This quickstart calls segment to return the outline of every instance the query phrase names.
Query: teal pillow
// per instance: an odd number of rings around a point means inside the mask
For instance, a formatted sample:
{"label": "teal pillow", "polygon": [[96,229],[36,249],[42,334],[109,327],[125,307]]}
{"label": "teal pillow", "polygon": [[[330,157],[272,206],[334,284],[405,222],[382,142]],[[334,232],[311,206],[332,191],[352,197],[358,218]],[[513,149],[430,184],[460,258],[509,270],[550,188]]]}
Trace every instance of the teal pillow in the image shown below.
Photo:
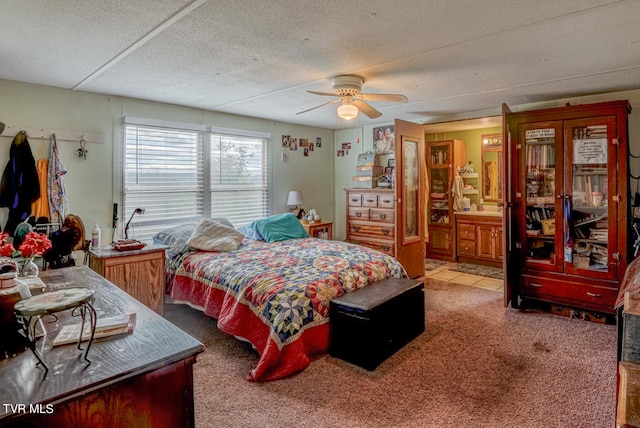
{"label": "teal pillow", "polygon": [[275,242],[288,239],[301,238],[307,238],[309,236],[300,222],[292,213],[284,213],[256,220],[250,224],[250,227],[257,231],[267,242]]}

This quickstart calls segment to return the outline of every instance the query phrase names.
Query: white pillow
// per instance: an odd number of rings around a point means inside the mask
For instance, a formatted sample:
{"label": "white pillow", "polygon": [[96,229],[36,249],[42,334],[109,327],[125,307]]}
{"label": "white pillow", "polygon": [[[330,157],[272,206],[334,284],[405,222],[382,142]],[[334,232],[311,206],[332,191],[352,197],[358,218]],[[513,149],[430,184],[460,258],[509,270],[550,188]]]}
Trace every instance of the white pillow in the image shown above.
{"label": "white pillow", "polygon": [[189,246],[199,250],[223,252],[236,250],[240,245],[244,237],[242,233],[233,228],[212,219],[203,219],[196,227],[191,236],[187,242]]}

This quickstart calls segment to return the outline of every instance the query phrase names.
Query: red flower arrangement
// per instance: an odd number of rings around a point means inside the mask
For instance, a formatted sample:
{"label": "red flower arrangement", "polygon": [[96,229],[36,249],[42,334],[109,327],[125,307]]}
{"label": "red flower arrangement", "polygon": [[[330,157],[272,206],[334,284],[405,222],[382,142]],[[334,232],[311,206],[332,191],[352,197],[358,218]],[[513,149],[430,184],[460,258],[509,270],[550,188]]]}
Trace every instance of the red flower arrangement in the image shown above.
{"label": "red flower arrangement", "polygon": [[16,251],[12,243],[6,243],[9,236],[8,232],[0,232],[0,256],[6,257],[31,259],[35,257],[40,257],[53,246],[47,235],[38,233],[34,231],[30,231],[25,236],[22,242]]}

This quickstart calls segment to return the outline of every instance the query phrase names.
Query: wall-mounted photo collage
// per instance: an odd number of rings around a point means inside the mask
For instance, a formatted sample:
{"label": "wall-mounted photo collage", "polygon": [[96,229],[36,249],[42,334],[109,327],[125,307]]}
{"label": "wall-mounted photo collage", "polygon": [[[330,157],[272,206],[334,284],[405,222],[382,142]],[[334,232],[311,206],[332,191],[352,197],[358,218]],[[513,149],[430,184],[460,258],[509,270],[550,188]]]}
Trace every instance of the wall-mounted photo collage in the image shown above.
{"label": "wall-mounted photo collage", "polygon": [[304,157],[309,157],[311,152],[316,151],[314,150],[322,147],[322,137],[316,137],[315,142],[313,142],[306,138],[293,137],[289,135],[282,135],[282,147],[283,151],[282,156],[282,162],[286,164],[289,160],[289,155],[288,151],[298,152],[299,147],[303,154]]}

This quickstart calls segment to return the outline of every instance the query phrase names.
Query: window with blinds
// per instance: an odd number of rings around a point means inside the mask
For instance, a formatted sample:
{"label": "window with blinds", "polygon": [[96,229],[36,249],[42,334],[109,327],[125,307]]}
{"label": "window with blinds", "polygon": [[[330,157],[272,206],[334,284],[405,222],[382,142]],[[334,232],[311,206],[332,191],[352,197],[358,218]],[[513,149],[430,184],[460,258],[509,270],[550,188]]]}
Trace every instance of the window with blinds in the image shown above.
{"label": "window with blinds", "polygon": [[243,131],[208,129],[179,129],[175,123],[170,126],[149,125],[149,121],[129,119],[124,123],[123,200],[123,223],[127,222],[136,208],[143,208],[146,212],[134,216],[129,228],[129,236],[138,239],[149,239],[156,233],[172,225],[196,222],[201,218],[216,217],[226,217],[237,227],[268,215],[269,184],[268,137],[247,131],[243,136]]}
{"label": "window with blinds", "polygon": [[256,219],[267,215],[268,207],[268,161],[266,140],[237,136],[212,133],[210,137],[211,169],[211,216],[216,217],[220,216],[228,218],[236,227],[250,222]]}

